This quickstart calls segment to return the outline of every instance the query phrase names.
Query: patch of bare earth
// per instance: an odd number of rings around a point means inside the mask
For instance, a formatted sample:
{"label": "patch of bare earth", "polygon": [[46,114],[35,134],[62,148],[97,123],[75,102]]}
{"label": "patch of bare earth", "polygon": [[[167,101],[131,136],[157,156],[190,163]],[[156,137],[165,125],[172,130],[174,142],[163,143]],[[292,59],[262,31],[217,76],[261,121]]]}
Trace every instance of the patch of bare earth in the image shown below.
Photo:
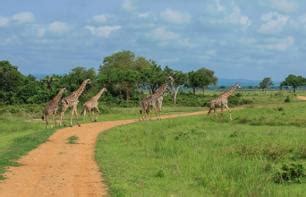
{"label": "patch of bare earth", "polygon": [[299,100],[306,101],[306,96],[297,96],[298,101]]}
{"label": "patch of bare earth", "polygon": [[[10,167],[5,175],[6,179],[0,183],[0,197],[31,197],[58,196],[62,197],[87,196],[107,196],[107,188],[103,181],[103,179],[94,158],[96,140],[99,133],[120,125],[125,125],[139,121],[134,119],[132,120],[126,120],[110,121],[94,123],[84,124],[79,127],[64,128],[59,130],[48,139],[48,141],[29,153],[18,161],[22,165],[18,167]],[[196,112],[173,115],[168,115],[162,116],[163,119],[170,118],[175,118],[181,116],[186,116],[199,115],[208,112]],[[77,136],[77,143],[73,144],[67,143],[67,138],[72,136]]]}

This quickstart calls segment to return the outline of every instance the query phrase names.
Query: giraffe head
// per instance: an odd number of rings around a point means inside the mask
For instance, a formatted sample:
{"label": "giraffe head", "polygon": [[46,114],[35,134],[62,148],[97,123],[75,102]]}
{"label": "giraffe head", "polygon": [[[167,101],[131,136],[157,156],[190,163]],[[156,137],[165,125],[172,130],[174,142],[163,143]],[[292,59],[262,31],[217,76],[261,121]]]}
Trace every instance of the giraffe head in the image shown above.
{"label": "giraffe head", "polygon": [[87,79],[82,82],[86,84],[91,84],[91,80],[89,79]]}
{"label": "giraffe head", "polygon": [[60,91],[61,93],[65,93],[66,92],[66,88],[61,88]]}

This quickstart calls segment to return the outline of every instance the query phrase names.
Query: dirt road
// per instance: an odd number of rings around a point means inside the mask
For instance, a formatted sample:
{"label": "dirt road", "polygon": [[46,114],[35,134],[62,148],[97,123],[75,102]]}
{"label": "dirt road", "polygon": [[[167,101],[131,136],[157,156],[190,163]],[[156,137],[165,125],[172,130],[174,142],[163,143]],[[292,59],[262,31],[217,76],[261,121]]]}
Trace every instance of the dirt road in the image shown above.
{"label": "dirt road", "polygon": [[306,101],[306,96],[297,96],[298,101],[299,100]]}
{"label": "dirt road", "polygon": [[[116,121],[110,121],[84,124],[79,127],[64,128],[59,130],[48,139],[48,141],[29,153],[18,161],[22,165],[18,167],[10,167],[8,171],[5,175],[8,178],[0,183],[0,197],[32,197],[57,196],[64,197],[87,196],[103,196],[107,195],[107,188],[102,179],[97,165],[94,159],[95,145],[98,134],[109,129],[120,125],[124,125],[136,122],[139,120],[120,120]],[[163,119],[184,116],[200,115],[208,112],[195,112],[182,114],[161,116]],[[79,139],[76,144],[68,144],[66,139],[71,136],[77,136]]]}

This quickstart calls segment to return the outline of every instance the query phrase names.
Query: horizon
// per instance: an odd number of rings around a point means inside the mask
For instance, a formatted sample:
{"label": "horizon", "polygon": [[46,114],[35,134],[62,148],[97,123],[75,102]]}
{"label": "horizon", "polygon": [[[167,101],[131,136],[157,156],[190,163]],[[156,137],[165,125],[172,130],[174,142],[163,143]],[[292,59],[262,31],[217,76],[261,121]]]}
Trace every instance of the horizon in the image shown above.
{"label": "horizon", "polygon": [[306,14],[302,12],[306,6],[306,2],[283,0],[261,0],[254,2],[249,2],[238,0],[224,1],[220,0],[200,1],[194,1],[187,4],[182,1],[149,1],[131,0],[101,1],[95,0],[88,2],[77,0],[52,1],[42,0],[30,0],[21,2],[17,0],[3,0],[0,17],[0,59],[9,61],[25,74],[63,74],[78,66],[97,69],[105,57],[122,50],[129,50],[134,52],[136,56],[141,56],[155,61],[162,66],[166,66],[186,72],[204,67],[214,70],[219,79],[234,79],[259,80],[265,77],[271,77],[273,81],[281,81],[289,74],[306,75],[306,68],[303,64],[306,60],[305,54],[306,50],[303,38],[306,34]]}

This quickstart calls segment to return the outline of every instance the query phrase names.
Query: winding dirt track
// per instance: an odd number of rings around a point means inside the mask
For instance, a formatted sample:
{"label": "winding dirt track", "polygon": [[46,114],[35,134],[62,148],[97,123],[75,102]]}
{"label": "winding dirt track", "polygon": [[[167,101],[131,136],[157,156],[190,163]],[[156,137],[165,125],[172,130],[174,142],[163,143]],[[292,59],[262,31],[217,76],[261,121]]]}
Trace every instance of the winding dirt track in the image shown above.
{"label": "winding dirt track", "polygon": [[306,101],[306,96],[297,96],[298,101],[299,100]]}
{"label": "winding dirt track", "polygon": [[[8,178],[0,183],[0,197],[31,197],[58,196],[62,197],[89,196],[107,196],[107,188],[103,181],[99,170],[94,158],[96,140],[99,133],[120,125],[130,124],[139,121],[135,119],[127,120],[110,121],[84,124],[79,127],[64,128],[59,130],[48,139],[48,141],[29,153],[18,161],[22,165],[18,167],[10,167],[5,175]],[[188,116],[199,115],[207,112],[197,112],[162,116],[163,119],[174,118],[181,116]],[[79,136],[78,144],[67,144],[67,139],[71,136]]]}

